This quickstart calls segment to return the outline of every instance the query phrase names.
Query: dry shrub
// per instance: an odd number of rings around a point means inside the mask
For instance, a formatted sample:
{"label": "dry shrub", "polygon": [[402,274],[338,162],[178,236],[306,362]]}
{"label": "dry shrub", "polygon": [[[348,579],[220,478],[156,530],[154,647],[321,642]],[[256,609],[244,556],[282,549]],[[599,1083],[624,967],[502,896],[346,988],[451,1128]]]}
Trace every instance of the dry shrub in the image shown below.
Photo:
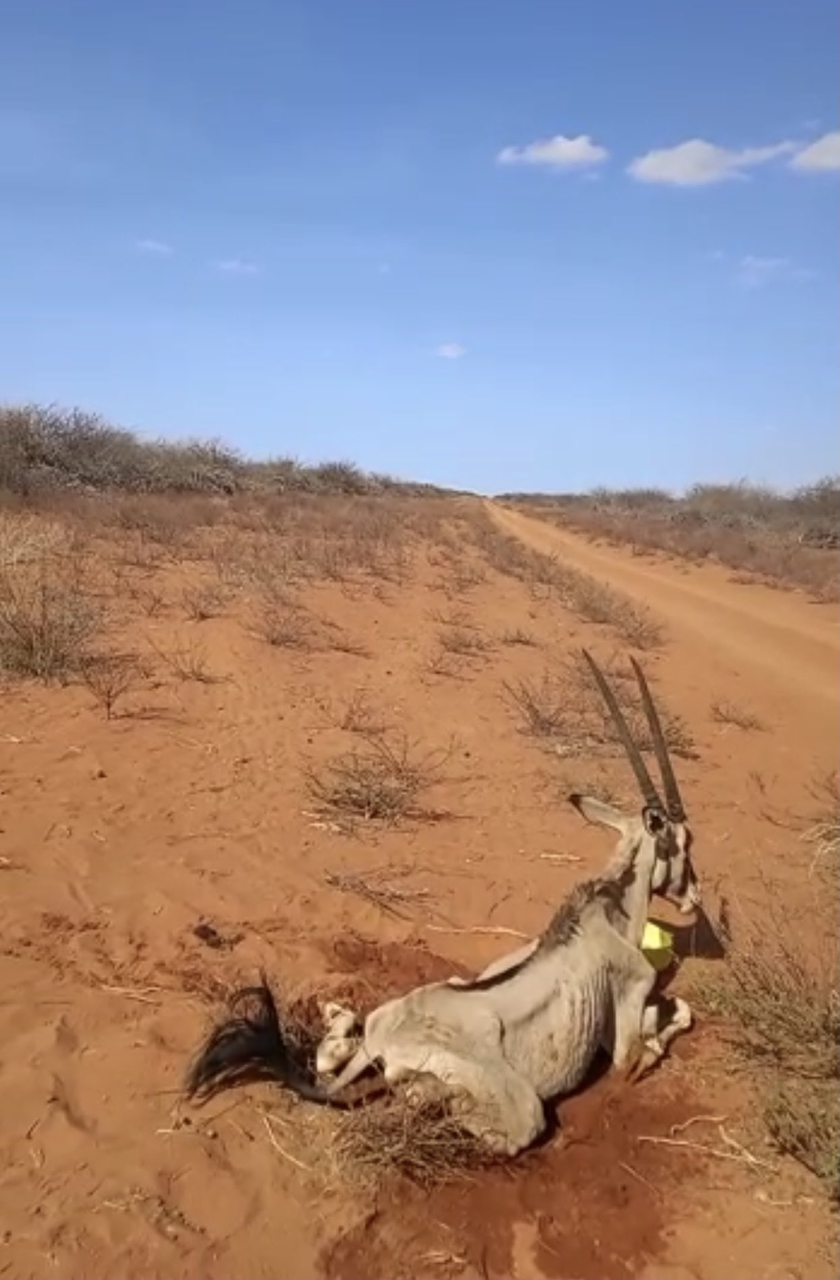
{"label": "dry shrub", "polygon": [[745,731],[764,731],[768,726],[756,715],[748,709],[726,700],[719,700],[712,703],[710,709],[711,717],[716,723],[735,726]]}
{"label": "dry shrub", "polygon": [[309,765],[305,773],[308,790],[319,811],[328,815],[394,824],[401,819],[434,816],[420,806],[420,797],[442,780],[442,770],[450,752],[421,752],[404,737],[393,739],[381,735],[366,735],[364,747],[341,754],[319,766]]}
{"label": "dry shrub", "polygon": [[764,1094],[764,1118],[770,1135],[780,1150],[796,1158],[822,1180],[833,1199],[840,1199],[840,994],[834,963],[824,967],[806,958],[801,939],[783,919],[783,914],[769,900],[764,908],[766,917],[762,928],[744,924],[734,939],[725,916],[718,929],[730,947],[724,978],[705,987],[701,997],[711,1009],[728,1017],[733,1024],[733,1044],[740,1056],[758,1071]]}
{"label": "dry shrub", "polygon": [[205,621],[217,616],[223,611],[227,601],[227,593],[221,583],[210,583],[199,586],[184,588],[181,597],[182,604],[189,618],[195,621]]}
{"label": "dry shrub", "polygon": [[0,572],[16,566],[38,560],[55,551],[66,541],[67,531],[64,525],[54,521],[46,521],[35,516],[24,514],[10,514],[0,512]]}
{"label": "dry shrub", "polygon": [[179,680],[208,684],[216,683],[222,678],[212,672],[205,649],[198,642],[178,640],[172,648],[164,650],[150,642],[151,646],[167,668]]}
{"label": "dry shrub", "polygon": [[552,738],[560,735],[566,723],[566,715],[563,684],[545,672],[539,680],[523,679],[513,682],[504,682],[503,687],[507,698],[519,715],[524,731],[534,736]]}
{"label": "dry shrub", "polygon": [[461,1128],[441,1104],[426,1103],[412,1106],[399,1094],[389,1100],[351,1111],[339,1123],[333,1136],[332,1153],[337,1165],[375,1185],[397,1174],[421,1186],[429,1187],[463,1178],[483,1167],[487,1167],[498,1161],[478,1139]]}
{"label": "dry shrub", "polygon": [[313,641],[314,621],[304,608],[295,602],[275,600],[268,600],[263,603],[258,626],[259,633],[264,640],[273,647],[305,650],[310,648]]}
{"label": "dry shrub", "polygon": [[348,732],[357,733],[364,737],[377,736],[385,732],[387,726],[383,717],[372,705],[367,690],[360,688],[351,694],[337,720],[338,727]]}
{"label": "dry shrub", "polygon": [[477,631],[464,627],[449,626],[441,629],[438,634],[438,645],[443,652],[470,659],[482,658],[486,656],[491,647],[489,641]]}
{"label": "dry shrub", "polygon": [[[539,680],[527,679],[503,683],[506,698],[519,716],[523,732],[551,740],[558,753],[564,756],[603,755],[622,755],[623,751],[615,726],[582,655],[574,655],[561,667],[545,671]],[[642,750],[652,750],[650,731],[632,668],[620,666],[612,660],[600,665],[610,683],[635,739]],[[684,721],[664,704],[660,695],[654,695],[666,744],[673,755],[685,758],[695,758],[693,739]]]}
{"label": "dry shrub", "polygon": [[339,626],[335,624],[330,623],[325,625],[327,636],[326,642],[329,648],[334,651],[358,657],[368,658],[372,656],[371,648],[361,640],[351,635]]}
{"label": "dry shrub", "polygon": [[422,671],[427,675],[445,679],[460,680],[467,678],[472,666],[467,656],[449,652],[437,645],[423,660],[421,666]]}
{"label": "dry shrub", "polygon": [[102,626],[103,616],[101,608],[85,592],[74,566],[53,565],[43,562],[35,569],[0,573],[0,668],[9,674],[48,681],[68,678],[79,670],[87,654],[89,645]]}
{"label": "dry shrub", "polygon": [[145,674],[144,667],[136,653],[89,654],[82,662],[80,674],[81,682],[88,689],[104,712],[106,721],[112,719],[118,702],[136,687]]}
{"label": "dry shrub", "polygon": [[813,851],[811,863],[812,871],[818,871],[826,878],[831,888],[836,892],[838,888],[838,876],[840,872],[840,775],[836,770],[820,778],[814,783],[813,794],[819,805],[819,810],[803,837],[804,841]]}

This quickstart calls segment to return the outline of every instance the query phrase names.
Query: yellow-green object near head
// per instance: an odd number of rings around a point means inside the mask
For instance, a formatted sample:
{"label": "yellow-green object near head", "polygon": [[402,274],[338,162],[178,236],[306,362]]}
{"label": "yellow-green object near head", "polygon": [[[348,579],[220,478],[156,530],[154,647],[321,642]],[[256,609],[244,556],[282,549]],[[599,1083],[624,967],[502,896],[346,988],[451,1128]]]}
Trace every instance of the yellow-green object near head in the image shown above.
{"label": "yellow-green object near head", "polygon": [[649,921],[645,924],[640,949],[657,972],[666,969],[672,962],[674,957],[673,948],[673,937],[668,931]]}

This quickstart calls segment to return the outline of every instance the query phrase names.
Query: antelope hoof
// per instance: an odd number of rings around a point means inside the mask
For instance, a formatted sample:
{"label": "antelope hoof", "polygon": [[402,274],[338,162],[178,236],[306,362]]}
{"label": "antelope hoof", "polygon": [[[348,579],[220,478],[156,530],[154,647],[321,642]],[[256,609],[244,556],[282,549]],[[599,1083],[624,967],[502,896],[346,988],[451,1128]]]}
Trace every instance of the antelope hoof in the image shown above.
{"label": "antelope hoof", "polygon": [[639,1082],[653,1067],[657,1065],[664,1055],[665,1050],[656,1037],[652,1037],[644,1041],[639,1040],[627,1061],[625,1069],[625,1078],[627,1083],[634,1084]]}

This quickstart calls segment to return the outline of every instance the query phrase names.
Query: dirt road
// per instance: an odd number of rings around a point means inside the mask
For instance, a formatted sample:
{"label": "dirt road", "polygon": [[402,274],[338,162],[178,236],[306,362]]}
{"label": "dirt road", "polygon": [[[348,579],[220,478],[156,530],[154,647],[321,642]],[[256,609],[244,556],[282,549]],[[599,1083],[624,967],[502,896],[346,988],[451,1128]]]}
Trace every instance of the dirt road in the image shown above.
{"label": "dirt road", "polygon": [[808,735],[815,735],[814,746],[834,748],[840,704],[840,633],[836,606],[812,603],[799,593],[733,582],[731,571],[715,565],[691,566],[666,560],[636,557],[628,550],[593,543],[580,536],[490,502],[487,509],[501,528],[543,553],[552,554],[647,605],[667,626],[678,646],[685,669],[718,670],[722,684],[736,680],[748,695],[796,722]]}

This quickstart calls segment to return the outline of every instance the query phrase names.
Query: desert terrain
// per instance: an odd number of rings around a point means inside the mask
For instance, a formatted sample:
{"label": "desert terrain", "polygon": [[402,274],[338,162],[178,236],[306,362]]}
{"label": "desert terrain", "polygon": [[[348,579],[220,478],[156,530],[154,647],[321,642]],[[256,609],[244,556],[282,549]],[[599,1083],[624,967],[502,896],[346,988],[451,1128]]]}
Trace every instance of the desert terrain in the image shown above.
{"label": "desert terrain", "polygon": [[[55,498],[8,495],[0,512],[0,1145],[0,1274],[17,1280],[404,1277],[721,1280],[725,1276],[823,1280],[836,1275],[836,787],[839,651],[837,605],[801,587],[753,580],[727,566],[630,548],[542,518],[514,503],[386,487],[345,492],[334,491],[194,494],[65,491]],[[435,1179],[352,1155],[345,1122],[265,1084],[226,1092],[199,1109],[185,1104],[180,1088],[191,1056],[229,992],[265,972],[285,1001],[304,1011],[325,997],[347,997],[364,1009],[419,982],[475,970],[540,931],[574,881],[597,873],[611,855],[611,836],[582,822],[565,799],[575,789],[637,805],[632,777],[580,668],[585,645],[624,690],[628,654],[640,659],[662,708],[695,839],[708,923],[677,927],[665,909],[653,914],[675,928],[681,960],[673,987],[691,1000],[697,1023],[650,1076],[633,1086],[603,1070],[575,1097],[559,1100],[550,1138],[515,1162]]]}

